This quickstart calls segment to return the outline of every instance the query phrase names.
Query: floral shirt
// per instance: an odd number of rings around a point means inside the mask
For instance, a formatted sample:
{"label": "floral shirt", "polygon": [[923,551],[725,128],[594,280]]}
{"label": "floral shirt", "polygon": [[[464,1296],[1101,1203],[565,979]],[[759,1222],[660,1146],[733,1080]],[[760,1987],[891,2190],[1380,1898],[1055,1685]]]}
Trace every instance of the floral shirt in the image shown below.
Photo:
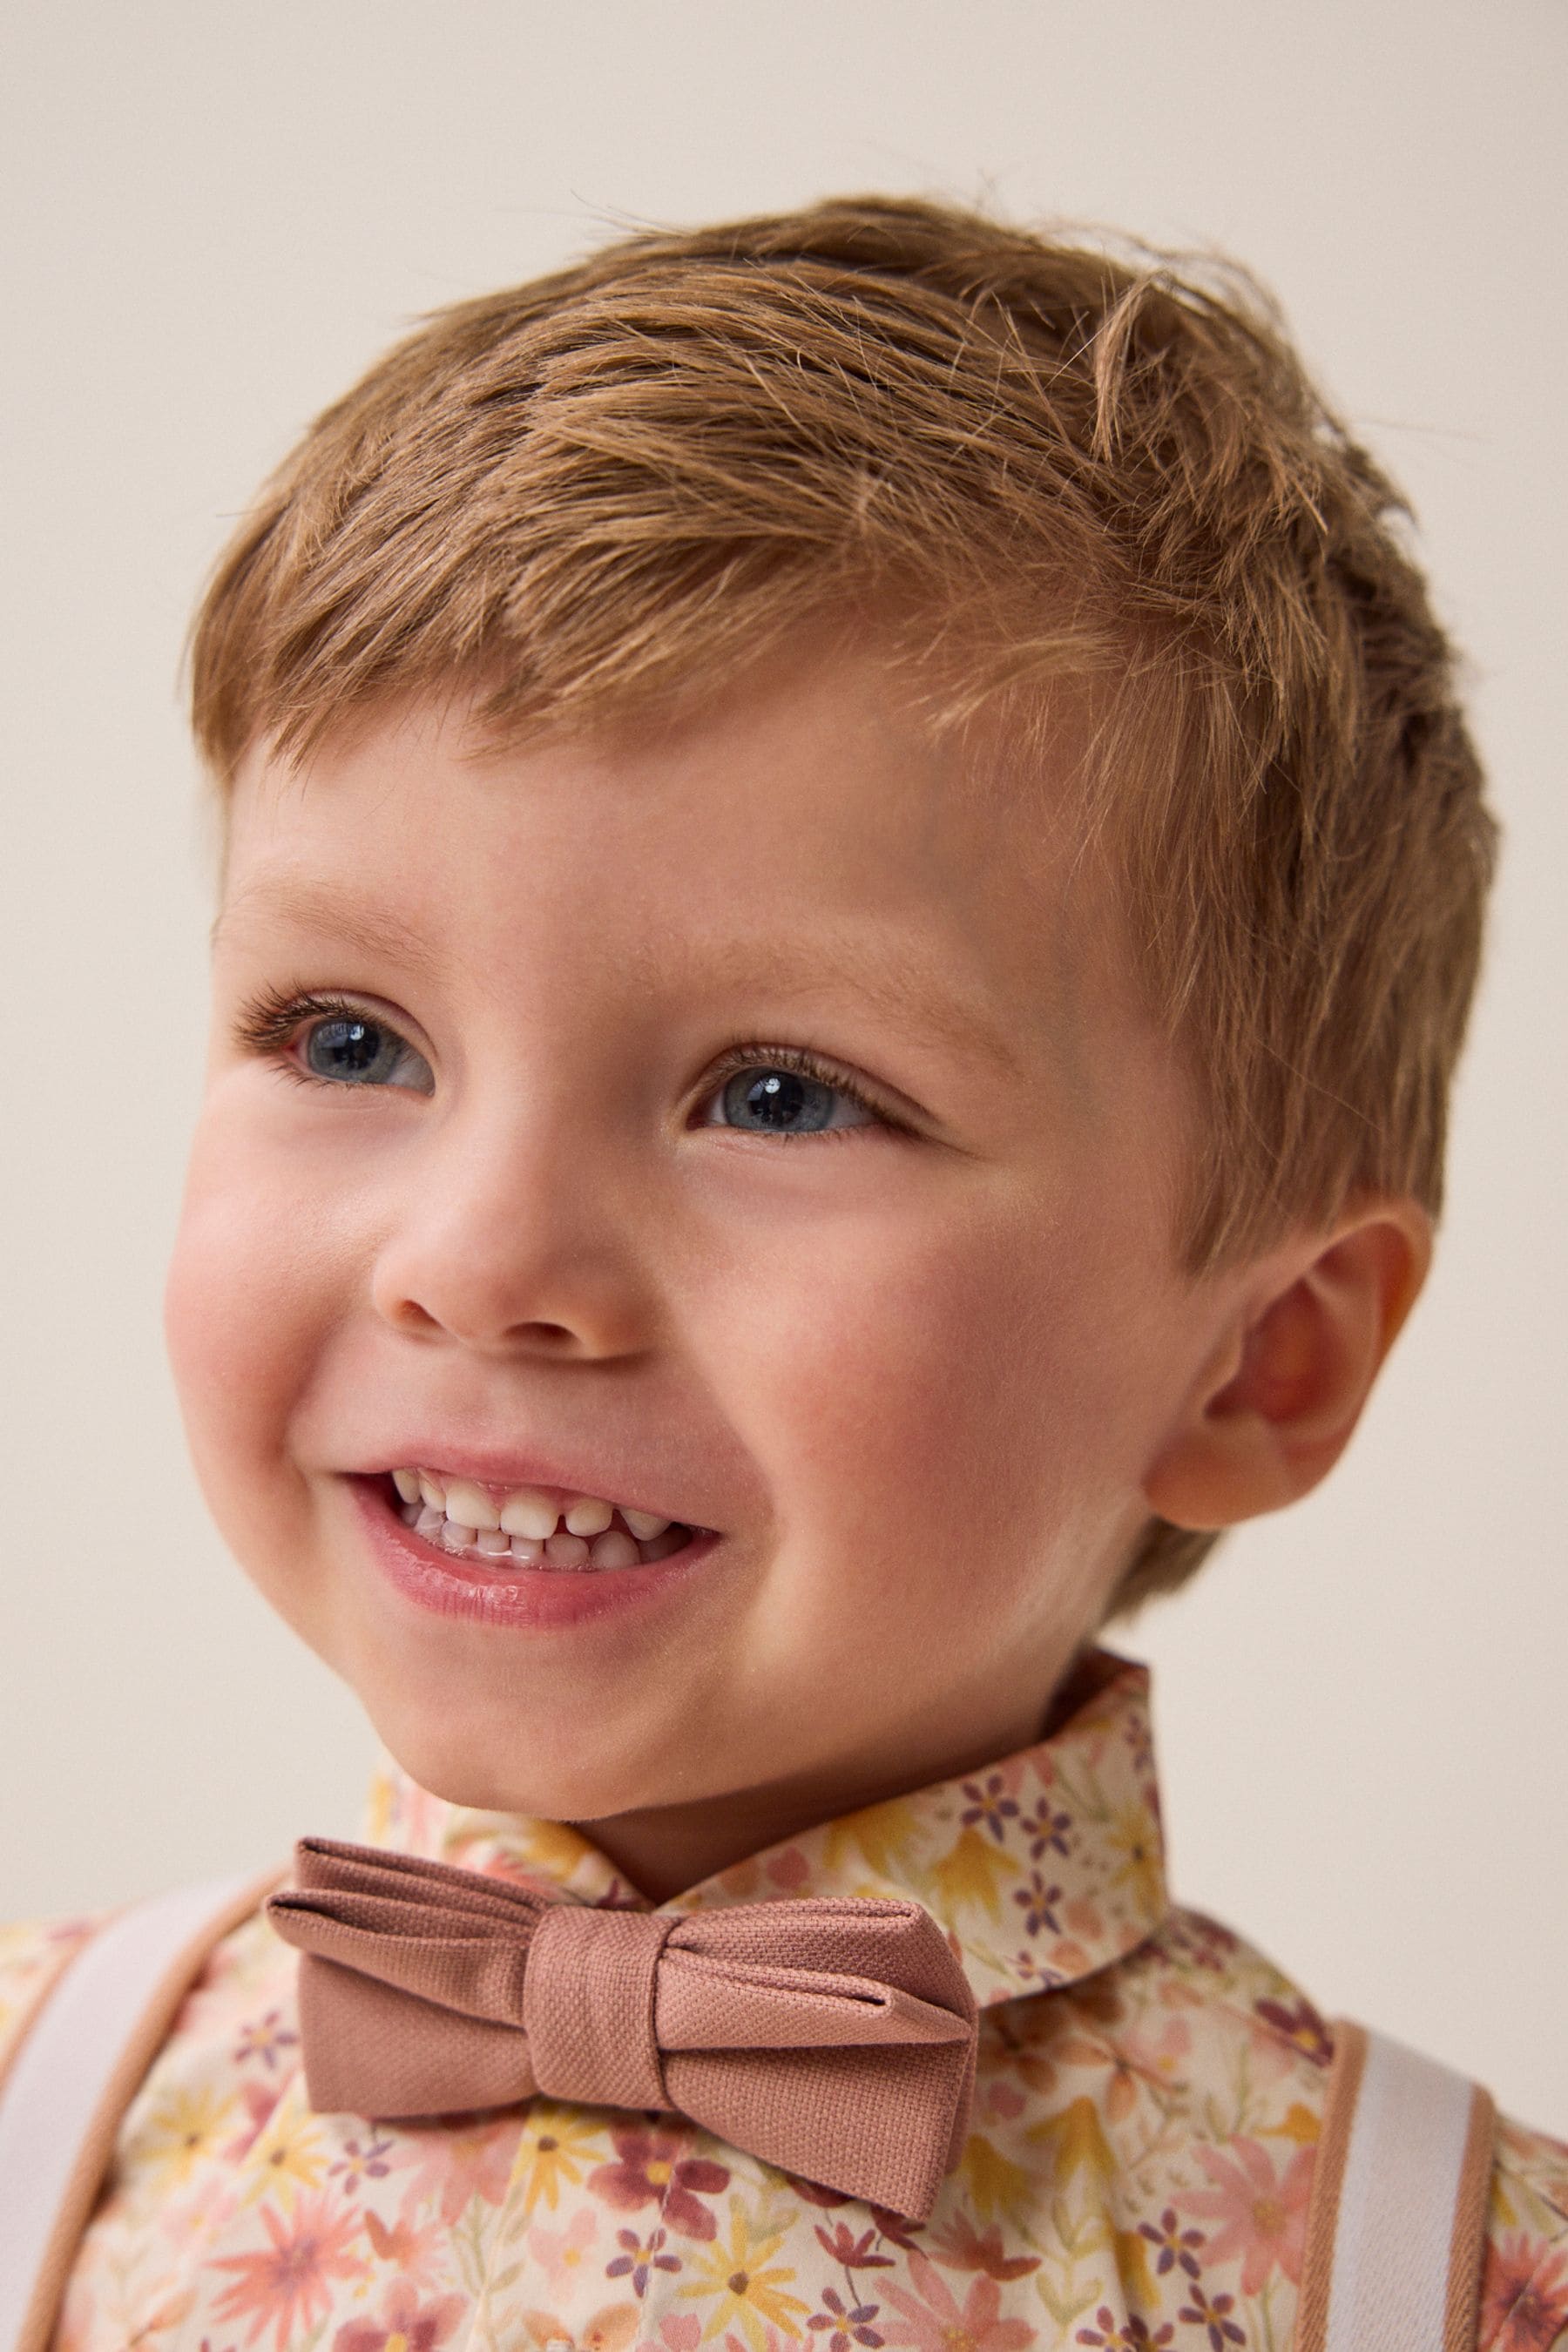
{"label": "floral shirt", "polygon": [[[718,1874],[669,1907],[700,1909],[805,1895],[917,1896],[946,1931],[982,2006],[978,2078],[968,2144],[929,2221],[917,2225],[786,2176],[680,2119],[548,2102],[399,2129],[309,2107],[293,2007],[297,1959],[258,1912],[219,1944],[125,2116],[112,2168],[67,2289],[55,2352],[1028,2352],[1084,2346],[1095,2352],[1288,2352],[1331,2040],[1302,1993],[1231,1931],[1166,1899],[1143,1668],[1097,1652],[1060,1729],[988,1769],[840,1818]],[[1504,2122],[1494,2164],[1480,2343],[1501,2352],[1568,2347],[1568,2147]],[[387,1768],[374,1788],[368,1838],[593,1904],[642,1900],[590,1843],[568,1827],[447,1805]],[[0,1936],[0,2054],[39,1983],[90,1921]]]}

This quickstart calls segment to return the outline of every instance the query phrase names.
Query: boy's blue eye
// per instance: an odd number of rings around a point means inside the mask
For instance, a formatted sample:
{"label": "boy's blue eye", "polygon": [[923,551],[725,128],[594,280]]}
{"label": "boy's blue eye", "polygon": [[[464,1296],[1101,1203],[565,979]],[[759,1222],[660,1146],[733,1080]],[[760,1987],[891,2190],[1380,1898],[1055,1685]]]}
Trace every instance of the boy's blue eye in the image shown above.
{"label": "boy's blue eye", "polygon": [[383,1024],[357,1014],[346,1013],[317,1021],[305,1031],[300,1045],[301,1060],[312,1076],[374,1087],[394,1082],[406,1058],[423,1066],[422,1058],[395,1033]]}
{"label": "boy's blue eye", "polygon": [[[866,1109],[847,1090],[784,1066],[758,1065],[736,1071],[725,1083],[718,1098],[724,1116],[720,1123],[746,1131],[791,1136],[875,1123]],[[849,1118],[835,1115],[840,1110],[848,1110]]]}

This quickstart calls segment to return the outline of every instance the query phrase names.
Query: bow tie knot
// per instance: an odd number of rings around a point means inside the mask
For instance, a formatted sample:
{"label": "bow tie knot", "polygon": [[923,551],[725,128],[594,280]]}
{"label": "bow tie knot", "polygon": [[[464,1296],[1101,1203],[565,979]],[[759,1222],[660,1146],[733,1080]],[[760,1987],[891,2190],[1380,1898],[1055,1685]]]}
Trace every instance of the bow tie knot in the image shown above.
{"label": "bow tie knot", "polygon": [[657,1981],[666,1945],[679,1920],[671,1915],[595,1910],[563,1903],[551,1903],[534,1928],[523,1983],[522,2024],[528,2042],[530,2064],[539,2091],[559,2101],[637,2109],[668,2109],[675,2104],[668,2096],[656,2031]]}
{"label": "bow tie knot", "polygon": [[509,2105],[536,2094],[583,2105],[681,2113],[731,2144],[837,2192],[923,2220],[963,2145],[973,2081],[977,2011],[968,1981],[934,1919],[914,1901],[793,1899],[689,1914],[601,1909],[542,1896],[489,1875],[380,1849],[305,1839],[296,1847],[296,1882],[266,1906],[278,1934],[300,1950],[300,2026],[308,2088],[315,2108],[406,2119]]}

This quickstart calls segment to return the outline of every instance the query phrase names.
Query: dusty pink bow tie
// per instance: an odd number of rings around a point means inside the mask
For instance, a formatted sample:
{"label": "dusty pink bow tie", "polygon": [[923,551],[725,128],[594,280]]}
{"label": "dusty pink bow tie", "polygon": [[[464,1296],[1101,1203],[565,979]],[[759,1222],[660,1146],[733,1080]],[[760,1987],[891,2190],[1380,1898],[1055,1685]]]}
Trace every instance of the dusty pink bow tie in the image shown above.
{"label": "dusty pink bow tie", "polygon": [[540,1897],[497,1877],[377,1848],[307,1838],[296,1845],[295,1883],[266,1906],[277,1933],[301,1951],[300,1998],[304,2063],[312,2106],[382,2118],[416,2118],[511,2104],[539,2093],[563,2102],[681,2113],[731,2145],[839,2193],[923,2220],[964,2144],[975,2064],[976,2003],[963,1970],[933,1918],[913,1900],[792,1899],[685,1915],[594,1908]]}

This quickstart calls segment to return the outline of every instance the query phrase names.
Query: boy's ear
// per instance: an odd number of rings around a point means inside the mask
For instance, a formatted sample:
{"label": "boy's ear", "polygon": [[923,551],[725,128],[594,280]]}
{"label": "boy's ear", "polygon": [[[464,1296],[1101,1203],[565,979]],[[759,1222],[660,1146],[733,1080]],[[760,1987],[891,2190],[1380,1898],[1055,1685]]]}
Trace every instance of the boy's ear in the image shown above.
{"label": "boy's ear", "polygon": [[1144,1486],[1150,1509],[1179,1528],[1214,1530],[1283,1507],[1311,1490],[1335,1464],[1359,1419],[1378,1371],[1425,1280],[1432,1251],[1432,1219],[1417,1202],[1395,1198],[1352,1210],[1329,1234],[1300,1237],[1259,1263],[1257,1280],[1244,1284],[1238,1304]]}

